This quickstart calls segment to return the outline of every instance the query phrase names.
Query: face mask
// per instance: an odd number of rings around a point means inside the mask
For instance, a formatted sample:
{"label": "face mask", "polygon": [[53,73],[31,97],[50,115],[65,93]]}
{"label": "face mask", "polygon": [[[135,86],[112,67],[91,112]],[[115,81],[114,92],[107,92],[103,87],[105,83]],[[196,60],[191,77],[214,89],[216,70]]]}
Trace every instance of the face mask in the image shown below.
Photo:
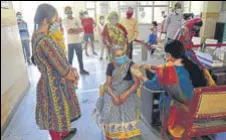
{"label": "face mask", "polygon": [[114,25],[118,23],[118,19],[112,18],[110,21],[110,23]]}
{"label": "face mask", "polygon": [[22,16],[21,15],[17,15],[17,20],[21,20],[22,18]]}
{"label": "face mask", "polygon": [[100,23],[104,24],[105,20],[103,18],[102,20],[101,18]]}
{"label": "face mask", "polygon": [[177,9],[175,10],[176,14],[180,14],[181,13],[181,9]]}
{"label": "face mask", "polygon": [[78,88],[78,86],[74,86],[74,87],[75,92]]}
{"label": "face mask", "polygon": [[133,16],[133,12],[127,12],[126,15],[128,19],[132,17]]}
{"label": "face mask", "polygon": [[127,59],[126,55],[124,54],[123,56],[119,57],[115,57],[115,60],[117,64],[121,65],[125,63]]}
{"label": "face mask", "polygon": [[53,33],[54,33],[59,30],[60,26],[60,23],[58,22],[56,22],[51,25],[50,26],[49,31]]}
{"label": "face mask", "polygon": [[68,10],[64,12],[66,13],[64,14],[68,15],[72,15],[74,13],[70,10]]}

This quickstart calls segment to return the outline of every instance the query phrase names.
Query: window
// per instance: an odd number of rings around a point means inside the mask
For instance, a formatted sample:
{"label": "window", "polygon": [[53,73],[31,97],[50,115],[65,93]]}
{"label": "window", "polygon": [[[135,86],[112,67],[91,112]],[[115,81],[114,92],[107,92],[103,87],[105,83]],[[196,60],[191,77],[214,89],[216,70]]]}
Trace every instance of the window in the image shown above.
{"label": "window", "polygon": [[205,1],[184,1],[184,3],[183,8],[184,6],[183,12],[186,13],[190,13],[190,12],[194,13],[194,16],[200,15],[201,11],[202,13],[203,3]]}
{"label": "window", "polygon": [[153,7],[138,7],[138,19],[139,23],[145,24],[149,24],[152,22],[152,18],[153,14],[152,16]]}
{"label": "window", "polygon": [[65,18],[64,9],[66,6],[71,5],[73,8],[73,1],[21,1],[20,6],[22,14],[23,12],[23,17],[25,21],[26,21],[28,25],[29,33],[32,34],[34,29],[34,18],[37,7],[41,4],[46,3],[50,4],[56,8],[58,12],[60,18],[61,17],[62,19]]}
{"label": "window", "polygon": [[95,2],[93,1],[86,1],[86,7],[87,9],[91,9],[95,8]]}
{"label": "window", "polygon": [[93,18],[94,22],[96,18],[95,9],[95,1],[86,1],[86,4],[85,2],[87,10],[89,17]]}
{"label": "window", "polygon": [[94,22],[96,18],[95,19],[96,15],[95,17],[95,10],[91,10],[89,9],[87,10],[89,17],[93,18]]}
{"label": "window", "polygon": [[164,5],[168,6],[169,5],[169,1],[154,1],[154,5]]}
{"label": "window", "polygon": [[102,2],[96,2],[96,14],[99,15],[107,15],[109,12],[109,3],[104,1],[100,1]]}
{"label": "window", "polygon": [[191,1],[184,1],[183,10],[184,13],[189,13],[190,11],[190,9]]}
{"label": "window", "polygon": [[138,22],[142,24],[151,24],[153,20],[157,21],[157,23],[161,23],[163,19],[162,15],[161,14],[162,11],[165,11],[166,14],[168,14],[169,8],[169,3],[170,5],[169,1],[139,1],[138,4],[137,12],[138,16],[137,16],[138,18]]}
{"label": "window", "polygon": [[226,11],[226,1],[222,1],[222,11]]}
{"label": "window", "polygon": [[138,1],[138,5],[141,6],[153,5],[153,1]]}
{"label": "window", "polygon": [[191,3],[190,12],[194,13],[195,17],[197,15],[201,15],[200,14],[202,11],[203,5],[203,1],[191,1]]}
{"label": "window", "polygon": [[121,6],[126,6],[127,5],[126,2],[120,1],[119,4]]}
{"label": "window", "polygon": [[157,23],[161,23],[163,19],[162,14],[161,16],[162,11],[165,11],[165,14],[168,15],[168,7],[154,7],[154,21],[157,21]]}
{"label": "window", "polygon": [[[119,10],[120,12],[119,11],[120,15],[120,18],[126,18],[126,13],[128,9],[128,6],[120,6]],[[134,10],[133,18],[136,18],[136,8],[132,9]]]}
{"label": "window", "polygon": [[[90,16],[95,15],[95,17],[98,17],[100,15],[107,15],[111,12],[114,11],[118,12],[121,18],[125,18],[128,7],[130,6],[134,8],[134,13],[133,18],[135,18],[138,22],[140,24],[151,24],[153,20],[158,21],[156,22],[161,23],[163,19],[161,12],[164,11],[167,15],[169,12],[169,8],[170,2],[168,1],[123,1],[86,1],[86,7],[88,10],[92,10],[88,13],[90,13]],[[91,11],[94,10],[95,12]]]}
{"label": "window", "polygon": [[119,12],[117,11],[119,11],[118,6],[118,2],[116,1],[110,1],[109,4],[109,13],[113,11]]}

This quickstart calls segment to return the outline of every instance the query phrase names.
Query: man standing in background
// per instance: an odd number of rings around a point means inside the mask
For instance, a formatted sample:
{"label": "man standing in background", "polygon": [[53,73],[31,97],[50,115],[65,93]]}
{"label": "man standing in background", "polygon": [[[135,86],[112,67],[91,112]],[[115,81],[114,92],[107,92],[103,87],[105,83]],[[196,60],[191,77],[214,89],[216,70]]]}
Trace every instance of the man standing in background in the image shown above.
{"label": "man standing in background", "polygon": [[72,65],[74,56],[74,51],[76,52],[78,61],[79,62],[80,72],[82,74],[89,74],[85,69],[84,71],[83,60],[82,43],[81,37],[79,35],[82,31],[83,33],[83,29],[79,21],[80,20],[75,19],[72,15],[73,14],[72,9],[70,6],[66,6],[68,7],[65,7],[65,11],[64,11],[67,16],[67,17],[63,22],[63,23],[68,35],[67,34],[68,50],[68,58],[70,65]]}
{"label": "man standing in background", "polygon": [[93,31],[96,24],[93,19],[94,18],[89,17],[88,13],[86,10],[83,14],[84,18],[82,18],[81,22],[83,26],[84,30],[84,36],[85,48],[85,52],[87,56],[89,56],[87,48],[88,44],[88,42],[89,38],[90,38],[92,50],[94,55],[98,55],[97,54],[94,49],[94,31]]}
{"label": "man standing in background", "polygon": [[165,34],[167,34],[167,38],[168,40],[172,40],[174,37],[177,31],[182,25],[182,20],[183,18],[181,14],[181,7],[182,7],[180,3],[176,3],[174,7],[174,11],[168,15],[168,16],[165,23],[165,29],[167,33]]}
{"label": "man standing in background", "polygon": [[31,59],[30,44],[30,39],[27,23],[23,20],[22,19],[22,13],[20,12],[18,12],[16,13],[18,26],[21,40],[23,50],[25,61],[26,62],[27,62],[29,66],[31,63]]}
{"label": "man standing in background", "polygon": [[127,38],[128,36],[128,41],[129,45],[128,43],[127,56],[131,59],[132,59],[133,53],[133,42],[138,36],[139,31],[138,30],[138,25],[136,19],[132,18],[134,11],[133,13],[133,9],[132,7],[128,7],[127,14],[126,12],[126,17],[123,21],[123,25],[124,25],[128,33]]}
{"label": "man standing in background", "polygon": [[166,32],[165,26],[165,22],[167,17],[167,15],[165,15],[165,11],[162,11],[162,14],[161,12],[163,19],[161,23],[161,30],[159,39],[161,40],[162,34],[165,34]]}

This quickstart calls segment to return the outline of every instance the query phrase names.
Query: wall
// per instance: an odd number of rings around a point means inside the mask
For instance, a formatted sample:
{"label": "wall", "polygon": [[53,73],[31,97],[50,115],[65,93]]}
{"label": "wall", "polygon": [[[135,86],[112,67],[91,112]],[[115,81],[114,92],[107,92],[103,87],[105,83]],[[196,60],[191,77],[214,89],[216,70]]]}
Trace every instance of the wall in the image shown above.
{"label": "wall", "polygon": [[226,11],[222,11],[220,14],[219,20],[217,21],[225,23],[224,27],[224,31],[223,40],[224,41],[226,42]]}
{"label": "wall", "polygon": [[226,20],[226,11],[222,12],[224,11],[222,11],[219,16],[218,22],[219,21],[220,22],[224,22],[225,24]]}
{"label": "wall", "polygon": [[151,24],[141,24],[139,25],[138,26],[139,30],[139,34],[138,39],[143,40],[148,40],[148,38],[150,34],[150,32]]}
{"label": "wall", "polygon": [[201,29],[200,34],[203,40],[207,38],[213,38],[214,36],[216,24],[217,20],[218,21],[220,13],[221,5],[221,1],[204,1],[202,15],[203,23],[203,27]]}
{"label": "wall", "polygon": [[26,89],[28,88],[29,84],[28,76],[24,60],[23,53],[21,45],[19,33],[17,24],[15,14],[12,8],[12,2],[9,2],[10,6],[9,9],[2,9],[1,7],[1,132],[5,127],[12,116],[16,107],[18,107],[18,104],[21,100],[24,95]]}

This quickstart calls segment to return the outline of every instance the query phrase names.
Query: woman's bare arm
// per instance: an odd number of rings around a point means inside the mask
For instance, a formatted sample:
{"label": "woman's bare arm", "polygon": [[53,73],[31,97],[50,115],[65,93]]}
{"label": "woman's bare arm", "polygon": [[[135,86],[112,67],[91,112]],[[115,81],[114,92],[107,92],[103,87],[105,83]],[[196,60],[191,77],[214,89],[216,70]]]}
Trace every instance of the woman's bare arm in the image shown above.
{"label": "woman's bare arm", "polygon": [[[133,84],[129,89],[124,92],[122,96],[128,97],[132,92],[138,88],[139,84],[139,80],[136,76],[132,76],[133,78],[134,83]],[[133,70],[132,71],[133,67],[130,68],[131,74]]]}

